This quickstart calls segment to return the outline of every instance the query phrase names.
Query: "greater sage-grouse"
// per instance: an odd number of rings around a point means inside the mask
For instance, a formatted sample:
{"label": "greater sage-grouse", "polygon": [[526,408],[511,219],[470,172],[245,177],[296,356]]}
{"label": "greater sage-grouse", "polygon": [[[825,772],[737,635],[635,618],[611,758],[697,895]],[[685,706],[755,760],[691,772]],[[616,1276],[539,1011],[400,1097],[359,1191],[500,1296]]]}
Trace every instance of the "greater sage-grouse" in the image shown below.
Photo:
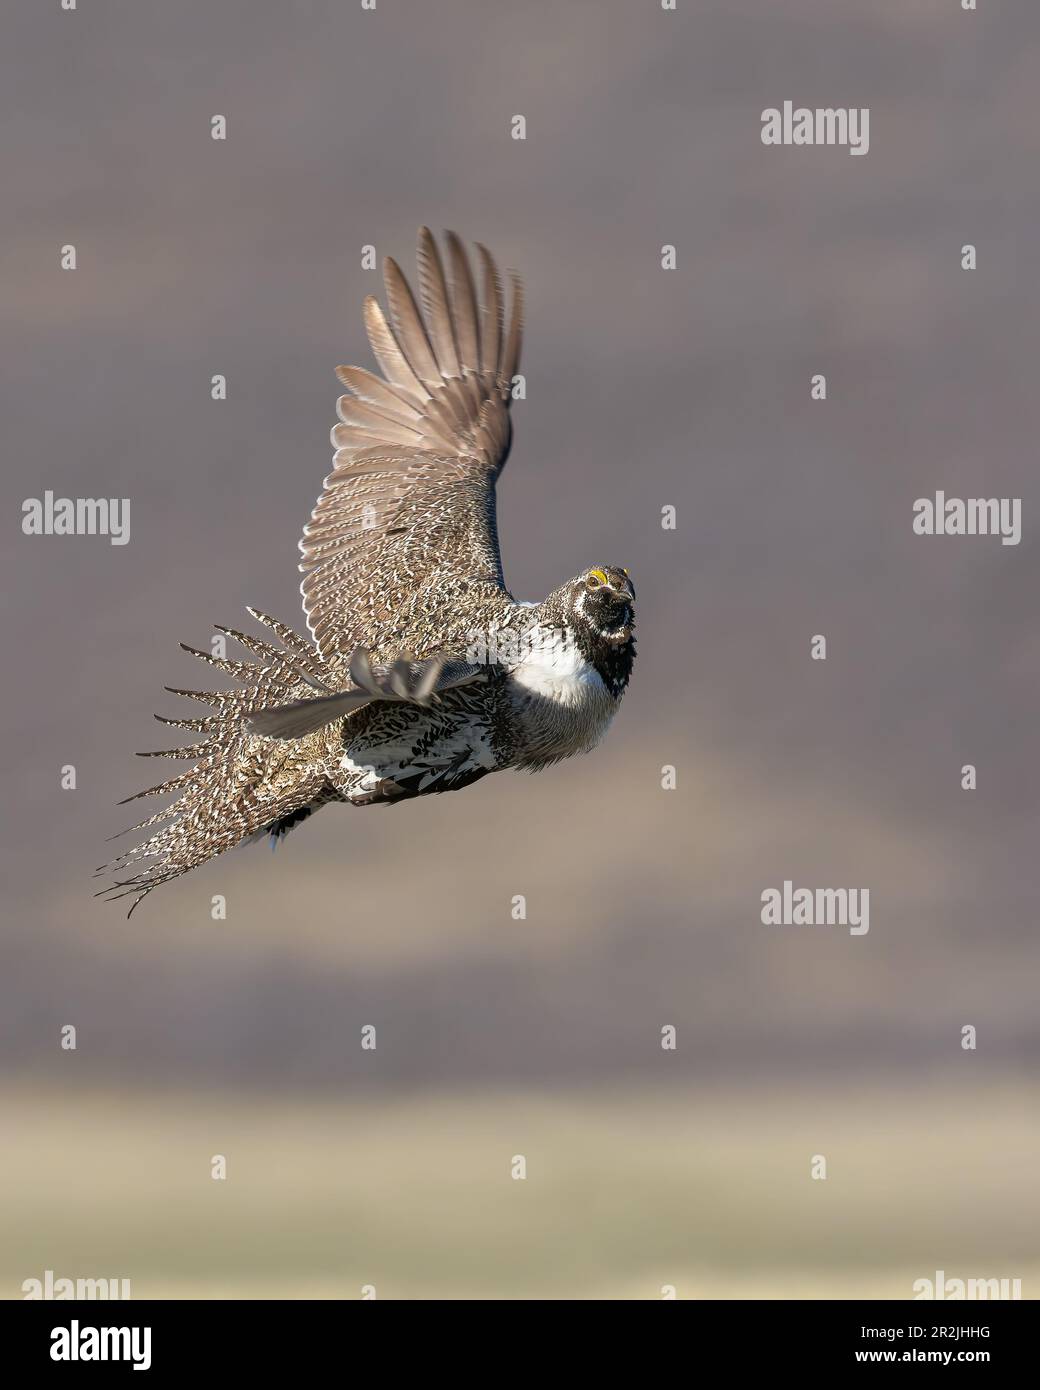
{"label": "greater sage-grouse", "polygon": [[194,745],[140,756],[192,759],[192,768],[137,795],[178,794],[168,808],[130,828],[152,833],[101,870],[116,877],[103,894],[135,896],[132,908],[153,888],[250,839],[283,835],[327,802],[388,804],[465,787],[492,772],[511,768],[535,770],[595,746],[605,733],[626,689],[634,659],[634,590],[626,569],[606,565],[585,570],[537,604],[519,602],[505,588],[496,527],[495,485],[511,447],[510,415],[521,346],[522,290],[514,275],[507,329],[499,274],[490,253],[478,245],[482,290],[479,301],[469,262],[458,236],[446,234],[448,277],[433,235],[423,227],[417,254],[422,314],[397,263],[387,258],[384,273],[389,320],[374,297],[366,299],[363,318],[382,377],[354,366],[336,372],[349,393],[338,400],[334,463],[300,542],[303,604],[312,641],[252,608],[250,614],[274,633],[281,645],[224,627],[217,628],[255,658],[241,661],[185,648],[238,683],[240,688],[210,693],[169,689],[214,708],[208,718],[158,719],[201,736]]}

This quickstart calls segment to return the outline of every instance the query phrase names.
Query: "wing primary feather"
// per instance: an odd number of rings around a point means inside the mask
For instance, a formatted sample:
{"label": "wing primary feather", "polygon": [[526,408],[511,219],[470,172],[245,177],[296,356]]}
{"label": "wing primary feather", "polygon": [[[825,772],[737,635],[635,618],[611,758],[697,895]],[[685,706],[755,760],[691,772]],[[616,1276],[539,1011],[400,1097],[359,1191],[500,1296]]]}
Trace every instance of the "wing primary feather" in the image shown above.
{"label": "wing primary feather", "polygon": [[384,263],[384,280],[394,334],[401,350],[415,374],[427,389],[434,389],[440,385],[442,378],[411,290],[401,270],[392,257],[386,257]]}
{"label": "wing primary feather", "polygon": [[507,392],[511,390],[513,378],[518,369],[522,342],[523,316],[523,289],[519,277],[514,274],[511,276],[512,294],[512,305],[509,331],[503,355],[499,379],[502,389]]}
{"label": "wing primary feather", "polygon": [[402,423],[414,423],[421,418],[421,409],[400,393],[378,377],[362,368],[344,367],[336,368],[336,373],[341,382],[350,390],[357,399]]}
{"label": "wing primary feather", "polygon": [[369,342],[376,360],[390,383],[406,394],[409,403],[421,409],[429,394],[412,368],[401,348],[377,300],[372,296],[368,296],[364,303],[363,315]]}
{"label": "wing primary feather", "polygon": [[387,409],[380,405],[373,405],[354,396],[344,395],[337,399],[337,413],[342,423],[359,425],[377,432],[389,426],[396,429],[409,429],[415,438],[419,438],[419,426],[422,418],[415,412],[405,412],[402,408],[395,412]]}
{"label": "wing primary feather", "polygon": [[460,375],[460,371],[446,281],[440,253],[430,230],[424,226],[419,230],[417,254],[421,298],[430,340],[441,376],[456,377]]}
{"label": "wing primary feather", "polygon": [[481,258],[483,273],[483,304],[481,326],[481,372],[493,382],[498,374],[501,352],[502,322],[502,297],[501,284],[496,264],[486,247],[478,243],[478,252]]}
{"label": "wing primary feather", "polygon": [[380,425],[373,427],[340,423],[333,427],[329,438],[336,449],[345,449],[353,451],[377,447],[383,443],[396,443],[416,447],[422,444],[423,436],[414,430],[384,420]]}
{"label": "wing primary feather", "polygon": [[460,365],[463,373],[477,375],[481,372],[479,332],[475,289],[468,257],[460,239],[456,233],[449,230],[446,234],[450,260],[453,314]]}

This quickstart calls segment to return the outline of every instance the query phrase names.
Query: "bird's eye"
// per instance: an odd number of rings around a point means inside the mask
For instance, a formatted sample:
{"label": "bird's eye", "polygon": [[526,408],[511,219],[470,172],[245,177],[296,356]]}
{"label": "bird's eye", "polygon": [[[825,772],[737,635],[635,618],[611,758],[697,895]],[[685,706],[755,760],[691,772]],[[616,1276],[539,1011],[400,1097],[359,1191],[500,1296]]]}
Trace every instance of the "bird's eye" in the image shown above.
{"label": "bird's eye", "polygon": [[587,577],[586,582],[588,589],[594,589],[607,582],[606,575],[603,571],[598,569],[590,572]]}

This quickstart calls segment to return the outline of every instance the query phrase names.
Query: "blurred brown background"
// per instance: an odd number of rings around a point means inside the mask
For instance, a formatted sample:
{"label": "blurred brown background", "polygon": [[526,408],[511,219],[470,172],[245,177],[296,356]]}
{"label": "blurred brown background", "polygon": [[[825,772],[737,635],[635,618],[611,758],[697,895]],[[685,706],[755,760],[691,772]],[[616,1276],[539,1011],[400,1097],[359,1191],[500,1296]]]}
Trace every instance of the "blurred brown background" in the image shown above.
{"label": "blurred brown background", "polygon": [[[22,2],[5,23],[2,282],[7,740],[0,1027],[4,1060],[0,1293],[51,1267],[60,1275],[131,1277],[135,1294],[356,1295],[618,1297],[860,1294],[902,1296],[931,1273],[1028,1278],[1037,1261],[1037,751],[1036,496],[1040,13],[1026,0],[962,12],[955,0],[677,0],[501,4],[446,0],[251,5],[83,0],[76,12]],[[639,662],[615,730],[592,757],[383,813],[326,809],[278,849],[237,851],[149,897],[131,921],[90,897],[105,838],[137,818],[114,802],[159,778],[131,752],[170,744],[151,712],[184,713],[161,686],[207,683],[176,641],[208,646],[214,620],[240,626],[250,603],[301,627],[295,543],[329,465],[338,362],[370,363],[359,307],[379,277],[360,268],[364,243],[410,267],[419,222],[481,240],[526,280],[526,384],[499,506],[507,578],[518,597],[537,598],[586,564],[626,564],[638,585]],[[760,892],[783,882],[871,889],[870,933],[760,925]],[[911,505],[934,493],[1023,498],[1023,541],[914,537]],[[48,489],[70,497],[130,497],[130,543],[21,535],[21,502]],[[870,107],[870,150],[764,148],[760,111],[795,104]],[[211,1154],[228,1155],[229,1181],[210,1181]],[[827,374],[829,400],[809,400],[812,373]],[[978,791],[959,789],[963,763],[978,766]],[[228,376],[228,401],[210,400],[212,374]],[[828,637],[827,662],[808,659],[814,633]],[[826,1184],[807,1176],[816,1153],[829,1158]],[[963,243],[978,246],[979,269],[960,270]],[[528,1157],[527,1182],[509,1180],[514,1153]],[[78,270],[58,269],[63,244],[76,244]],[[660,790],[661,765],[678,767],[678,790]],[[214,113],[228,117],[227,142],[209,139]],[[678,269],[660,270],[662,244],[677,246]]]}

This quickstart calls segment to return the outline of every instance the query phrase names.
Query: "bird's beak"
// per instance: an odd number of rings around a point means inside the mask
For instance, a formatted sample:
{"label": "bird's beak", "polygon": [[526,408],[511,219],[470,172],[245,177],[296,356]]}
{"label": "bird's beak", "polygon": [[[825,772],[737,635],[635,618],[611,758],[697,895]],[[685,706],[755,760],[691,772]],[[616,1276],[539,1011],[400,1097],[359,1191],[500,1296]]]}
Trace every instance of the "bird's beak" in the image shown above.
{"label": "bird's beak", "polygon": [[632,585],[631,580],[626,577],[623,587],[609,586],[613,595],[627,604],[634,602],[635,596],[634,586]]}

